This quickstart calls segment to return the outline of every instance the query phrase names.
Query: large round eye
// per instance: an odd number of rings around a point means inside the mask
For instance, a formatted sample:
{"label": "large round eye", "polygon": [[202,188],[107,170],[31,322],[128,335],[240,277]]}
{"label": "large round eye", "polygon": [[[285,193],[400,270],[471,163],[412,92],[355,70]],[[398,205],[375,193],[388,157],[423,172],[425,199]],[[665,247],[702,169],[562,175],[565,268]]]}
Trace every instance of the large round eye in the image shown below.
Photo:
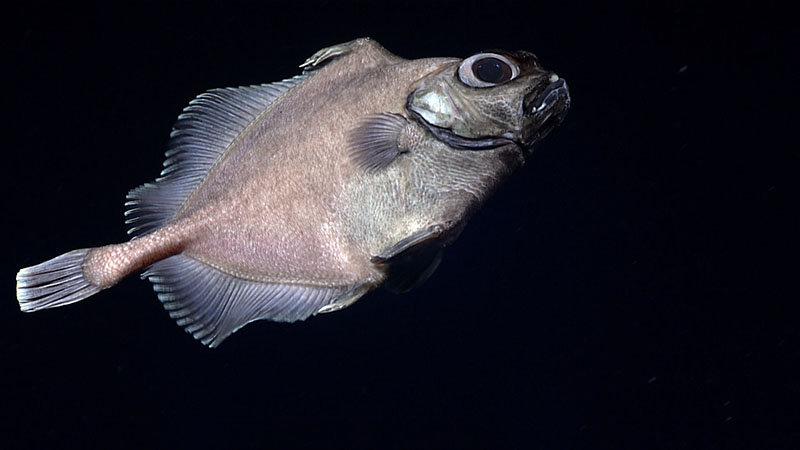
{"label": "large round eye", "polygon": [[516,78],[519,74],[519,67],[505,56],[492,53],[481,53],[470,57],[462,62],[458,70],[459,79],[465,84],[472,87],[490,87],[505,83]]}

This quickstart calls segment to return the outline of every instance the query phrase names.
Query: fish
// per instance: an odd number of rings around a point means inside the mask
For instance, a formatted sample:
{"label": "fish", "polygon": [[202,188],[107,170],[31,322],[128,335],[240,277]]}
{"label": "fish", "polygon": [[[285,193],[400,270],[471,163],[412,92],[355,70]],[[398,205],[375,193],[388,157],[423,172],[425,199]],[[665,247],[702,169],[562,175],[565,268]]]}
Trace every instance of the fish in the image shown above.
{"label": "fish", "polygon": [[72,304],[111,287],[130,274],[143,271],[169,315],[193,337],[212,349],[251,321],[264,320],[292,322],[346,308],[380,285],[395,293],[407,292],[428,279],[439,265],[444,248],[456,241],[469,219],[505,179],[523,165],[535,147],[564,119],[571,102],[566,80],[543,68],[531,52],[486,50],[466,58],[440,57],[409,60],[396,56],[368,37],[321,49],[300,65],[303,73],[276,83],[210,90],[190,101],[173,126],[161,176],[128,192],[125,213],[131,239],[127,242],[74,250],[16,273],[16,295],[21,311],[30,312]]}

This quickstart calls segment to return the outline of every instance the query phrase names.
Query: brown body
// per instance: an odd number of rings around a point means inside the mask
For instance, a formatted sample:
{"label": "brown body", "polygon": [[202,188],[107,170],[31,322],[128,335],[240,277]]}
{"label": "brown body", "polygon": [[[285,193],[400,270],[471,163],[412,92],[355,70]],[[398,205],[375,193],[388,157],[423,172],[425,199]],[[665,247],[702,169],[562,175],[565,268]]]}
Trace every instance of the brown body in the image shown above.
{"label": "brown body", "polygon": [[[245,123],[206,166],[173,162],[175,174],[131,193],[134,214],[154,208],[160,216],[153,226],[129,242],[69,253],[60,257],[83,258],[78,267],[88,287],[82,287],[84,294],[41,302],[53,290],[34,269],[48,273],[68,279],[60,265],[48,262],[19,272],[18,297],[24,311],[71,303],[113,285],[128,274],[173,256],[173,266],[155,264],[148,274],[173,317],[204,342],[214,346],[247,322],[258,319],[294,320],[347,306],[386,279],[392,259],[417,247],[441,248],[456,237],[467,219],[499,182],[523,162],[523,148],[511,142],[478,151],[459,150],[436,138],[425,124],[411,119],[407,107],[409,96],[425,79],[454,67],[462,60],[451,58],[404,60],[386,51],[374,41],[363,39],[319,52],[310,61],[305,77],[288,84],[290,88]],[[379,170],[367,170],[354,162],[349,134],[368,116],[391,114],[398,116],[397,157]],[[196,283],[180,283],[174,272],[184,265],[196,273]],[[163,196],[179,208],[169,211],[158,202]],[[196,167],[208,167],[206,173],[195,175]],[[411,275],[425,279],[424,270]],[[203,128],[189,130],[202,136]]]}

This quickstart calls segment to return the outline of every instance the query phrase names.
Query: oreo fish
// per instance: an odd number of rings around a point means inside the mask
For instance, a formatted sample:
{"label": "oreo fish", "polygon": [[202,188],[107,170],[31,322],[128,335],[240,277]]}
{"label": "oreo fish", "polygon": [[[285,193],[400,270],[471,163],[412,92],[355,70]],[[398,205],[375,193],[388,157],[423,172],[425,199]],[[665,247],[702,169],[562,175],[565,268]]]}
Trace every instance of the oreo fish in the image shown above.
{"label": "oreo fish", "polygon": [[402,59],[366,38],[320,50],[301,65],[303,74],[273,84],[210,90],[191,101],[175,123],[161,177],[129,192],[126,216],[133,238],[125,243],[75,250],[18,272],[16,293],[21,310],[28,312],[75,303],[115,284],[129,274],[147,268],[141,277],[149,279],[170,316],[203,344],[214,347],[245,324],[260,319],[289,322],[345,308],[381,284],[396,292],[409,290],[432,274],[441,259],[441,250],[458,236],[470,216],[511,172],[520,167],[529,151],[565,117],[570,100],[565,81],[542,68],[531,53],[496,51],[479,53],[464,60],[453,58]]}

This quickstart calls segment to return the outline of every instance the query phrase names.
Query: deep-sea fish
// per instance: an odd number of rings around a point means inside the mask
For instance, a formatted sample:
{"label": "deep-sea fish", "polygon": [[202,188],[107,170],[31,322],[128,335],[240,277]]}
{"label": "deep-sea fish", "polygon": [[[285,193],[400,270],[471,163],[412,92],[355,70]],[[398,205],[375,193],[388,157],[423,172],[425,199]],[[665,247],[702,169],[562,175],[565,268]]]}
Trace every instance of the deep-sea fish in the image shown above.
{"label": "deep-sea fish", "polygon": [[166,310],[188,333],[212,348],[246,324],[259,319],[290,322],[347,307],[381,284],[396,292],[405,292],[428,278],[440,262],[442,249],[456,239],[471,215],[509,174],[522,165],[529,152],[563,119],[571,103],[565,80],[541,67],[533,54],[522,51],[485,51],[464,59],[451,58],[401,59],[370,39],[360,39],[320,50],[302,64],[303,74],[273,84],[210,90],[191,101],[174,125],[161,177],[129,192],[126,213],[132,239],[125,243],[74,250],[18,272],[16,293],[22,311],[34,311],[74,303],[112,286],[131,273],[144,269]]}

